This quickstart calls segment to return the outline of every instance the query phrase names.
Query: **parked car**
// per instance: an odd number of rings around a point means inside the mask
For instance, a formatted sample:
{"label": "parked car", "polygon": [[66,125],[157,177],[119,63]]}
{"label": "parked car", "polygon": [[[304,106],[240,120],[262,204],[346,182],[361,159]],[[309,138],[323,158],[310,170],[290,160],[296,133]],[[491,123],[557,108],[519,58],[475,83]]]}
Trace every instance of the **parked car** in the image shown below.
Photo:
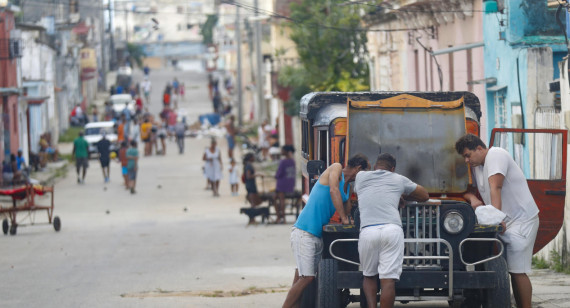
{"label": "parked car", "polygon": [[[467,133],[480,134],[480,102],[474,94],[467,92],[350,92],[308,93],[300,101],[300,111],[302,144],[303,200],[307,200],[308,195],[318,175],[334,162],[345,164],[349,156],[359,153],[366,155],[373,163],[379,153],[391,153],[397,158],[396,171],[426,188],[431,196],[428,202],[408,203],[400,211],[405,240],[403,271],[396,285],[396,300],[401,302],[438,300],[449,302],[451,307],[483,307],[510,308],[510,286],[502,242],[496,237],[503,230],[501,225],[484,225],[479,223],[473,209],[462,197],[473,181],[468,166],[454,148],[456,140]],[[534,253],[542,248],[556,236],[563,223],[566,185],[566,130],[501,128],[493,130],[489,147],[502,147],[513,156],[527,177],[530,190],[540,210],[540,225],[534,247]],[[357,196],[351,197],[354,225],[341,225],[337,214],[331,219],[331,223],[323,227],[323,252],[315,281],[304,291],[301,307],[339,308],[352,302],[360,302],[361,307],[367,307],[365,296],[352,294],[350,289],[361,289],[363,277],[359,267],[358,241],[360,225]]]}
{"label": "parked car", "polygon": [[118,68],[117,72],[116,81],[116,86],[121,86],[127,93],[132,83],[132,69],[128,66],[123,66]]}
{"label": "parked car", "polygon": [[134,117],[136,110],[135,101],[131,96],[130,94],[115,94],[110,97],[109,101],[111,102],[114,113],[116,117],[120,117],[120,116],[128,103],[128,109],[130,112],[132,117],[133,115]]}
{"label": "parked car", "polygon": [[99,153],[96,144],[96,143],[102,139],[102,134],[104,130],[106,133],[106,137],[111,143],[110,151],[114,152],[118,151],[117,137],[118,138],[116,131],[115,124],[113,121],[106,121],[102,122],[93,122],[86,124],[84,128],[85,134],[84,138],[89,144],[89,156]]}

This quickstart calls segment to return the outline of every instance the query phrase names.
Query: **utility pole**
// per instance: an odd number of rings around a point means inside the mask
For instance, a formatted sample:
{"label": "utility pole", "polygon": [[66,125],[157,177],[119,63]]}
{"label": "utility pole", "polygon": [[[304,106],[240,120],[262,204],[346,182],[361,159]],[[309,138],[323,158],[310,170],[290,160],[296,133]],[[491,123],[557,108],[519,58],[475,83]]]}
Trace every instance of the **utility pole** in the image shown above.
{"label": "utility pole", "polygon": [[114,31],[112,23],[113,17],[114,17],[112,11],[112,1],[114,0],[108,0],[107,11],[108,9],[108,23],[110,39],[110,55],[109,60],[110,70],[114,70],[115,68],[115,58],[114,37]]}
{"label": "utility pole", "polygon": [[100,33],[102,58],[102,68],[101,66],[102,74],[102,81],[103,87],[106,91],[107,87],[107,82],[106,78],[108,66],[106,65],[108,60],[106,54],[107,53],[106,48],[106,40],[104,20],[104,16],[105,14],[103,8],[103,0],[99,0],[98,5],[99,3],[100,21]]}
{"label": "utility pole", "polygon": [[125,3],[124,6],[124,11],[125,29],[125,33],[126,43],[130,42],[129,41],[128,21],[128,12],[127,3]]}
{"label": "utility pole", "polygon": [[241,24],[240,15],[240,7],[236,5],[236,23],[235,27],[237,50],[237,84],[238,106],[238,127],[241,127],[243,123],[243,110],[242,75],[241,42],[241,35],[240,22]]}
{"label": "utility pole", "polygon": [[259,11],[258,0],[254,0],[255,12],[255,18],[256,16],[255,25],[255,43],[257,68],[256,85],[257,94],[259,107],[258,112],[259,118],[257,119],[261,121],[261,120],[267,117],[266,105],[263,93],[263,77],[262,73],[263,69],[262,64],[261,36],[261,21],[257,18],[259,15]]}

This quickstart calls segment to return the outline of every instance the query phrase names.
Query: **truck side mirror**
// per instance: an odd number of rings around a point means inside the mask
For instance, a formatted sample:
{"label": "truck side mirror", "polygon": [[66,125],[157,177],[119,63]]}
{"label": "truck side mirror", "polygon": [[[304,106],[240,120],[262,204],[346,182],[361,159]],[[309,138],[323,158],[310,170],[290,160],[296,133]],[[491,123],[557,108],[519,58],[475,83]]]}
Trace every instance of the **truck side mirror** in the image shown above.
{"label": "truck side mirror", "polygon": [[309,176],[309,191],[311,191],[316,182],[317,180],[318,182],[318,177],[321,173],[325,171],[326,167],[326,163],[324,161],[318,160],[312,160],[307,162],[307,172]]}

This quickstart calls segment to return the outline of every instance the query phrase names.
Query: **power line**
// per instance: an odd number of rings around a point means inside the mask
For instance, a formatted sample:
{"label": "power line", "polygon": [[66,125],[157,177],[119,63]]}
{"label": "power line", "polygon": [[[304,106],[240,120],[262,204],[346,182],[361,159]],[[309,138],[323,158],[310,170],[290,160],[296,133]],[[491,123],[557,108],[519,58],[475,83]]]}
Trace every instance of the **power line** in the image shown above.
{"label": "power line", "polygon": [[409,31],[413,31],[420,30],[423,28],[409,28],[387,29],[369,29],[357,27],[353,28],[331,26],[325,25],[318,23],[308,23],[304,21],[297,20],[290,17],[279,14],[271,11],[260,9],[244,4],[233,1],[222,0],[222,3],[228,4],[240,7],[250,11],[257,12],[264,15],[280,19],[284,19],[289,22],[301,25],[312,27],[317,27],[341,31],[364,32],[386,32]]}

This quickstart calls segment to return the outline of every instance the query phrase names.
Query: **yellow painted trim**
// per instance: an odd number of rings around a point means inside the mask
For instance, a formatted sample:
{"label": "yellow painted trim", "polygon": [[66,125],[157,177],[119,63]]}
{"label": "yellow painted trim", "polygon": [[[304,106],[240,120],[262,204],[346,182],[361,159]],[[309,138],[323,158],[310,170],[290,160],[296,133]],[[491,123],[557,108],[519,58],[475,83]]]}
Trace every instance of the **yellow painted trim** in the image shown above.
{"label": "yellow painted trim", "polygon": [[463,106],[464,101],[463,97],[455,101],[437,102],[432,101],[408,94],[402,94],[397,96],[391,97],[383,100],[373,101],[355,101],[348,98],[348,103],[349,107],[358,108],[430,108],[453,109]]}

